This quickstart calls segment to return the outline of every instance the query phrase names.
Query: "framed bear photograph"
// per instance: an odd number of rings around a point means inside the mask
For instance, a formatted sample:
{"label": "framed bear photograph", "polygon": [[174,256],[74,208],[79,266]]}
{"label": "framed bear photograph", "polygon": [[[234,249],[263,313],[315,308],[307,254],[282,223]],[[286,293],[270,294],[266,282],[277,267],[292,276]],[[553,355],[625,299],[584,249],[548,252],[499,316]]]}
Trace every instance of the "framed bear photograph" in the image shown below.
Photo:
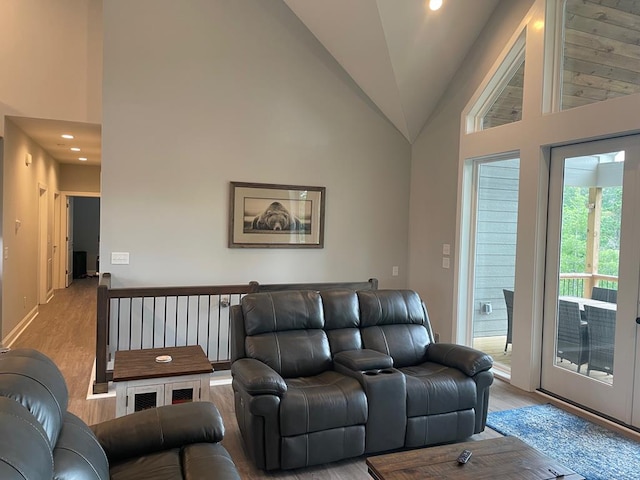
{"label": "framed bear photograph", "polygon": [[230,197],[229,248],[323,248],[324,244],[325,187],[282,185],[253,183],[231,182]]}

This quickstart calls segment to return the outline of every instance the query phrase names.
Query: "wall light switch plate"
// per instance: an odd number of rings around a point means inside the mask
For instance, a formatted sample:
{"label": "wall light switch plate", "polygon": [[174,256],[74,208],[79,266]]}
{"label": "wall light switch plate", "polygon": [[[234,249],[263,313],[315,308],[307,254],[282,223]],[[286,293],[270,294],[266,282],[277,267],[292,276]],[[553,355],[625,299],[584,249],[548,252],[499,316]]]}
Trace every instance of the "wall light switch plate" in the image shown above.
{"label": "wall light switch plate", "polygon": [[129,252],[112,252],[111,255],[111,264],[114,265],[128,265],[129,263]]}
{"label": "wall light switch plate", "polygon": [[450,267],[450,259],[447,257],[443,257],[442,260],[442,268],[447,269],[451,268]]}
{"label": "wall light switch plate", "polygon": [[443,248],[442,253],[444,255],[450,255],[450,244],[443,244]]}

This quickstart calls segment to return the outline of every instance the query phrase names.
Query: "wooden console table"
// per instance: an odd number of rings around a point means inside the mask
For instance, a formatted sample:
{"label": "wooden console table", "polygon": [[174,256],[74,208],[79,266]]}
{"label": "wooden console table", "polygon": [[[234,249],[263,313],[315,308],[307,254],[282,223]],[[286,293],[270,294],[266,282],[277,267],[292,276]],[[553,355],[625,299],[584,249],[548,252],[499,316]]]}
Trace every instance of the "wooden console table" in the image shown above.
{"label": "wooden console table", "polygon": [[[514,437],[497,438],[425,448],[371,457],[366,460],[369,473],[373,479],[380,480],[436,480],[518,479],[523,480],[546,480],[559,478],[563,480],[585,480],[581,476]],[[461,465],[457,463],[457,456],[465,449],[472,450],[472,455],[468,463]],[[552,471],[562,475],[557,477]]]}
{"label": "wooden console table", "polygon": [[[213,371],[211,364],[200,346],[187,346],[123,351],[115,351],[113,380],[116,385],[116,417],[142,410],[170,404],[194,401],[205,401],[209,399],[210,376]],[[170,355],[173,361],[166,363],[156,362],[156,356]]]}

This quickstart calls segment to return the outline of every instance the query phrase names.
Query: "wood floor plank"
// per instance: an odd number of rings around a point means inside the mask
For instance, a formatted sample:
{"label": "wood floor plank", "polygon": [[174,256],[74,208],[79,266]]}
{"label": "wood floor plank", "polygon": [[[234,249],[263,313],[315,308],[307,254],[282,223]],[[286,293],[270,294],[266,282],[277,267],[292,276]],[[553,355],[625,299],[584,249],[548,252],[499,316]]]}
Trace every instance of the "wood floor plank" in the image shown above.
{"label": "wood floor plank", "polygon": [[[97,278],[76,279],[70,288],[56,291],[53,299],[46,305],[41,305],[38,316],[11,347],[16,348],[25,347],[37,349],[49,356],[58,366],[66,379],[70,395],[69,410],[89,424],[97,423],[115,417],[115,398],[86,400],[95,354],[95,334]],[[287,480],[315,479],[334,480],[369,479],[364,457],[311,468],[290,471],[265,473],[254,467],[245,454],[235,416],[231,385],[211,386],[210,398],[220,411],[224,421],[226,432],[222,443],[229,451],[243,478],[248,480],[273,478]],[[489,409],[495,411],[542,403],[540,396],[522,391],[497,379],[492,387]],[[472,439],[493,438],[500,435],[488,428],[483,434],[475,435]]]}

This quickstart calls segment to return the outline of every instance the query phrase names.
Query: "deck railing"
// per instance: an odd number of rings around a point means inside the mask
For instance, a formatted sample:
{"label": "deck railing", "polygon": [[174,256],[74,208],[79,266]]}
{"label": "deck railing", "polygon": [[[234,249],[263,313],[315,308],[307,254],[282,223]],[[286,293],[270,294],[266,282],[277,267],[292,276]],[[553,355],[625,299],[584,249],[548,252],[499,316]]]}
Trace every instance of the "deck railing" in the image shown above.
{"label": "deck railing", "polygon": [[618,276],[584,273],[561,273],[559,277],[560,278],[559,289],[559,295],[574,296],[589,298],[591,297],[592,288],[595,286],[617,290],[618,280]]}
{"label": "deck railing", "polygon": [[105,393],[113,375],[112,362],[116,351],[189,345],[200,345],[216,370],[230,369],[230,334],[229,314],[231,305],[239,304],[244,295],[255,292],[303,289],[320,291],[335,288],[346,288],[354,290],[376,290],[378,285],[376,278],[365,282],[283,284],[261,285],[256,281],[243,285],[111,288],[111,274],[103,273],[98,286],[97,299],[96,364],[95,371],[94,393]]}

